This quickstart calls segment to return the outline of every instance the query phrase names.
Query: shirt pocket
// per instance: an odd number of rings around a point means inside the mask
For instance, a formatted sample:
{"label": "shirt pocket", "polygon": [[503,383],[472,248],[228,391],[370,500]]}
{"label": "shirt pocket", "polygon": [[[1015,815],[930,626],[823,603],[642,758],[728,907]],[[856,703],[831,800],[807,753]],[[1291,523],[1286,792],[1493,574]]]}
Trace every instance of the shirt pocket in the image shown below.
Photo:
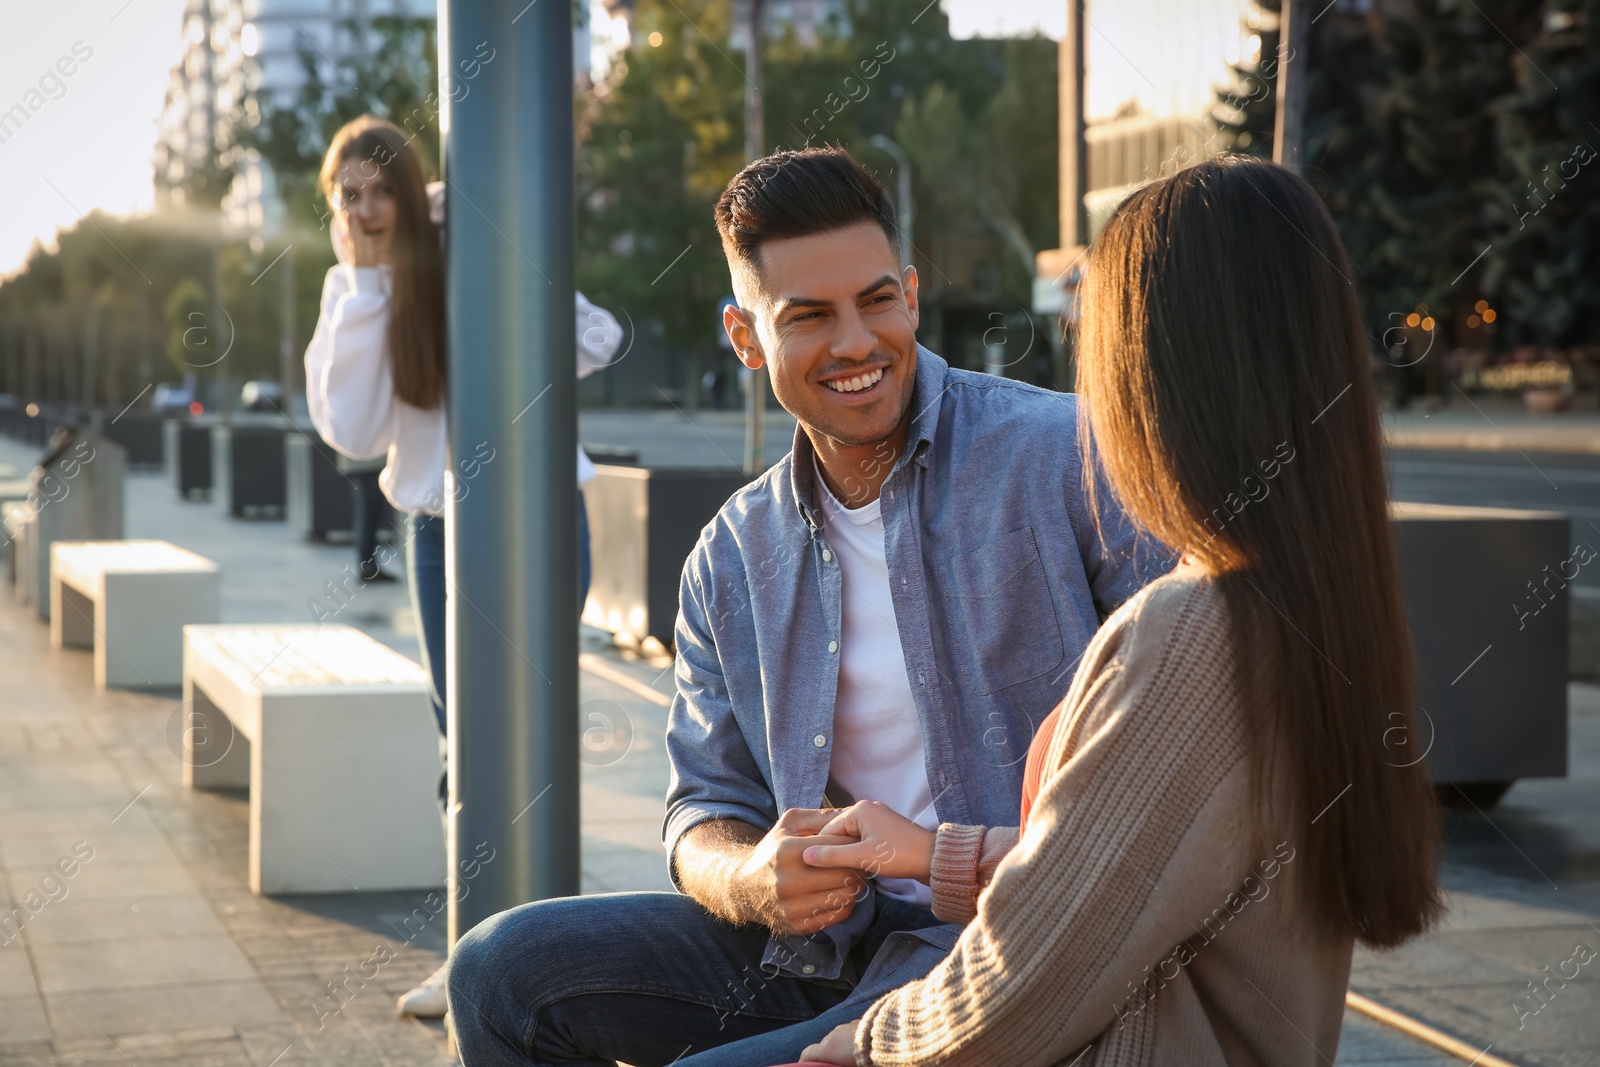
{"label": "shirt pocket", "polygon": [[1031,526],[1002,535],[972,552],[951,558],[949,571],[953,592],[949,652],[961,691],[986,696],[1057,670],[1065,656],[1061,629],[1043,563]]}

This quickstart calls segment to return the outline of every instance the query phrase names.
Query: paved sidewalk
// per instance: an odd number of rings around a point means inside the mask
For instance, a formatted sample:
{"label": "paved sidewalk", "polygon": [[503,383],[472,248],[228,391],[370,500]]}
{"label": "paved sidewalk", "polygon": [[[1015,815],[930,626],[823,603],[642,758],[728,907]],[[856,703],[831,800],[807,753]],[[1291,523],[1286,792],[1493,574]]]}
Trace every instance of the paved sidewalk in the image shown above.
{"label": "paved sidewalk", "polygon": [[[22,929],[0,930],[0,1067],[86,1064],[384,1067],[451,1063],[442,1026],[396,1018],[393,998],[433,971],[444,956],[443,916],[417,928],[416,909],[428,907],[426,892],[256,897],[247,888],[248,793],[190,791],[180,782],[178,692],[95,691],[89,652],[51,650],[47,628],[5,592],[0,611],[0,919],[17,909]],[[582,766],[582,890],[669,889],[658,834],[666,785],[663,700],[639,695],[671,684],[660,668],[604,651],[598,632],[585,639],[594,669],[631,682],[631,688],[587,669],[580,674],[585,723],[618,723],[630,740],[624,747],[587,755]],[[353,549],[298,542],[283,523],[230,520],[209,502],[180,502],[157,474],[135,474],[128,479],[126,535],[170,539],[222,563],[224,622],[313,621],[308,599],[329,600],[325,582],[340,582]],[[412,657],[418,647],[403,582],[360,587],[337,616]],[[34,451],[0,438],[0,461],[26,471]],[[341,981],[356,994],[341,1009],[328,984]],[[370,961],[381,945],[395,958],[374,973]]]}
{"label": "paved sidewalk", "polygon": [[1546,416],[1529,415],[1519,403],[1487,398],[1468,399],[1456,394],[1449,407],[1432,412],[1412,411],[1386,413],[1382,418],[1386,439],[1391,448],[1437,450],[1556,452],[1600,454],[1600,412],[1582,411]]}

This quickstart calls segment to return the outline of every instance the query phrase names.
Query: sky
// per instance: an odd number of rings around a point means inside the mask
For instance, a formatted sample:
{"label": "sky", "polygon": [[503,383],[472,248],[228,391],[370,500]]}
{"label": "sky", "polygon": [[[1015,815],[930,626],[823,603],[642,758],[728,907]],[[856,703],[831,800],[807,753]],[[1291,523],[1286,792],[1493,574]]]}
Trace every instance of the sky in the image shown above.
{"label": "sky", "polygon": [[[0,114],[19,104],[41,104],[20,126],[0,129],[0,229],[0,275],[19,268],[35,237],[49,243],[58,227],[69,227],[85,213],[97,208],[120,215],[149,209],[152,198],[151,160],[157,119],[163,102],[169,69],[181,54],[181,0],[0,0]],[[64,56],[73,74],[63,78],[56,65]]]}
{"label": "sky", "polygon": [[[0,269],[0,276],[19,268],[35,238],[52,244],[57,228],[67,228],[92,209],[122,215],[150,209],[152,198],[151,156],[169,71],[181,54],[180,28],[183,0],[0,0],[0,16],[7,32],[0,36],[0,116],[18,104],[34,109],[18,129],[0,128]],[[1038,31],[1056,39],[1064,32],[1068,0],[941,0],[955,37],[1000,36]],[[1095,16],[1117,22],[1118,4],[1109,4]],[[1114,27],[1138,41],[1136,25]],[[73,75],[61,77],[56,65],[64,58]],[[1137,72],[1129,68],[1130,91],[1139,87]],[[1208,0],[1230,6],[1238,0]]]}
{"label": "sky", "polygon": [[948,18],[952,37],[959,39],[978,37],[1020,36],[1036,31],[1047,37],[1059,40],[1065,33],[1069,0],[943,0],[943,8]]}

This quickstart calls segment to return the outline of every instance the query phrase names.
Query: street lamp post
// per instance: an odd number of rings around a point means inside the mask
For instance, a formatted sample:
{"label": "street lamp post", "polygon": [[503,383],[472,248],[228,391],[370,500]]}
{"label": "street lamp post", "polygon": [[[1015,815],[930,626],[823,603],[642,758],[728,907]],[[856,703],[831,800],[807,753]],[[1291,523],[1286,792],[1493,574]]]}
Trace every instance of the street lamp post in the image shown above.
{"label": "street lamp post", "polygon": [[[746,154],[751,162],[764,154],[764,137],[761,50],[764,0],[747,0],[747,16],[745,118]],[[744,472],[752,479],[764,471],[764,416],[767,387],[767,371],[765,365],[752,369],[747,381],[745,452]]]}
{"label": "street lamp post", "polygon": [[1286,0],[1282,5],[1280,43],[1285,52],[1278,57],[1274,145],[1274,161],[1287,168],[1298,172],[1302,166],[1305,102],[1305,72],[1312,19],[1304,0]]}
{"label": "street lamp post", "polygon": [[872,137],[871,144],[895,159],[897,166],[897,201],[896,205],[899,254],[902,267],[912,264],[912,234],[914,222],[914,204],[912,196],[911,159],[901,146],[886,136],[879,134]]}

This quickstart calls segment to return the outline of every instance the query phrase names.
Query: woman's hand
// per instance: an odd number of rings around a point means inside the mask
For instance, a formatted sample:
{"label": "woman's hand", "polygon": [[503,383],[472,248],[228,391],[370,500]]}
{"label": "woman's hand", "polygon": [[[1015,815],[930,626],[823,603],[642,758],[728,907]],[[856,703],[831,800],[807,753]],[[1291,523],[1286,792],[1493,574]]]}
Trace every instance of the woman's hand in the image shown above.
{"label": "woman's hand", "polygon": [[842,1067],[856,1067],[855,1046],[855,1033],[858,1022],[848,1022],[837,1027],[826,1036],[822,1042],[806,1047],[801,1054],[801,1061],[833,1064]]}
{"label": "woman's hand", "polygon": [[375,267],[380,264],[381,258],[377,244],[363,229],[359,222],[353,219],[348,211],[341,210],[335,213],[332,224],[333,240],[336,256],[340,262],[349,263],[357,268]]}
{"label": "woman's hand", "polygon": [[841,845],[816,845],[805,848],[802,859],[814,867],[852,867],[875,877],[906,878],[928,883],[936,835],[897,813],[880,801],[861,801],[843,809],[820,831],[819,835],[837,835],[856,838],[856,843]]}

